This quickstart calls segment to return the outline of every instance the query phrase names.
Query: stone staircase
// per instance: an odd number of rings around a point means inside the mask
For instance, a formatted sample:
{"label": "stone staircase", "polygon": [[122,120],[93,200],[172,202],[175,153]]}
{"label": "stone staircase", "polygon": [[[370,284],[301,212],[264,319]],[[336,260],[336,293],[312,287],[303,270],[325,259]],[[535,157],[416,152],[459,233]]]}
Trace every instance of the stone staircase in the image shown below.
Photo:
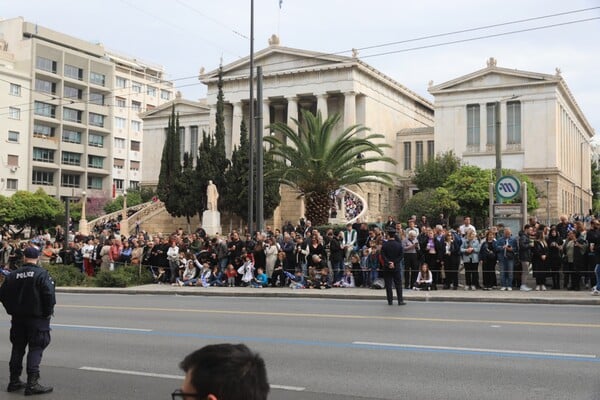
{"label": "stone staircase", "polygon": [[[344,225],[348,223],[353,223],[359,220],[363,221],[365,216],[368,214],[368,203],[360,194],[346,187],[341,187],[335,198],[335,203],[337,211],[336,217],[329,219],[330,224],[340,225]],[[348,213],[346,207],[346,199],[353,203],[360,211],[354,214]]]}

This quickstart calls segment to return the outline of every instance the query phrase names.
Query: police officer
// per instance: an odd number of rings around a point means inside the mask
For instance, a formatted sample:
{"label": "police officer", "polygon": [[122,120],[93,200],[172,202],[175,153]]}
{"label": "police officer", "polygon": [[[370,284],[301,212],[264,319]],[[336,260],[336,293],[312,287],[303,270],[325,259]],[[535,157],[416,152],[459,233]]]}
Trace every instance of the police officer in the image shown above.
{"label": "police officer", "polygon": [[393,305],[393,294],[392,285],[394,285],[396,289],[398,300],[398,305],[402,306],[406,304],[403,300],[402,285],[401,263],[403,256],[403,245],[395,239],[396,232],[391,230],[387,232],[387,240],[382,244],[381,253],[384,265],[382,267],[387,299],[389,305]]}
{"label": "police officer", "polygon": [[[10,335],[10,339],[13,346],[9,364],[10,372],[10,382],[7,388],[8,393],[25,388],[24,395],[42,394],[52,392],[53,388],[39,385],[39,365],[42,358],[43,350],[50,344],[50,319],[53,314],[55,302],[55,290],[54,283],[46,270],[38,266],[39,250],[32,246],[25,249],[23,266],[10,274],[0,288],[0,300],[3,304],[8,314],[12,316]],[[28,347],[27,362],[27,385],[20,380],[26,347]]]}

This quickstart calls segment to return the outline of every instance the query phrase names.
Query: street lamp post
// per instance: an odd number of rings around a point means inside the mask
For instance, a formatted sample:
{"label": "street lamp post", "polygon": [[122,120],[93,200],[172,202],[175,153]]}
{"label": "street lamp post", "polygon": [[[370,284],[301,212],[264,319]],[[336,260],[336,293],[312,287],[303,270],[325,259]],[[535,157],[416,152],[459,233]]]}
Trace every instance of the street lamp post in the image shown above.
{"label": "street lamp post", "polygon": [[122,216],[120,224],[120,233],[121,235],[126,237],[126,239],[129,235],[129,229],[127,211],[127,192],[125,189],[123,192],[123,203]]}
{"label": "street lamp post", "polygon": [[79,230],[82,235],[89,235],[88,222],[86,218],[86,197],[87,193],[84,189],[81,193],[81,200],[82,204],[81,213],[81,217],[79,223]]}
{"label": "street lamp post", "polygon": [[549,178],[545,178],[544,182],[546,183],[546,196],[547,200],[546,205],[546,215],[547,213],[546,220],[546,225],[549,226],[550,224],[550,213],[549,186],[550,180]]}

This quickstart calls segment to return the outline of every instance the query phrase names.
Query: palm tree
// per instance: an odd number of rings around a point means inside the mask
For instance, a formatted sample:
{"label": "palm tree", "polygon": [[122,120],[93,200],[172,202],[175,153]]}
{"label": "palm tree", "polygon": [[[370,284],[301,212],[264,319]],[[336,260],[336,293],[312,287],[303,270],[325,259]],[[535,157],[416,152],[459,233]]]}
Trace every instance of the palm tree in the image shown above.
{"label": "palm tree", "polygon": [[269,178],[273,177],[281,183],[294,189],[305,198],[306,217],[316,226],[327,224],[330,209],[333,204],[332,193],[343,185],[358,185],[362,183],[373,182],[392,186],[394,174],[378,170],[368,170],[363,167],[375,162],[395,164],[395,160],[384,155],[383,149],[390,146],[384,143],[376,143],[385,137],[380,134],[369,134],[361,139],[357,134],[370,130],[364,126],[356,125],[349,127],[338,137],[334,136],[333,131],[340,118],[340,114],[334,114],[323,121],[320,112],[315,115],[306,110],[302,110],[303,123],[294,120],[298,129],[297,133],[284,123],[274,123],[270,127],[275,133],[279,133],[281,137],[273,136],[265,137],[264,141],[272,145],[270,151],[276,163],[275,168],[269,172]]}

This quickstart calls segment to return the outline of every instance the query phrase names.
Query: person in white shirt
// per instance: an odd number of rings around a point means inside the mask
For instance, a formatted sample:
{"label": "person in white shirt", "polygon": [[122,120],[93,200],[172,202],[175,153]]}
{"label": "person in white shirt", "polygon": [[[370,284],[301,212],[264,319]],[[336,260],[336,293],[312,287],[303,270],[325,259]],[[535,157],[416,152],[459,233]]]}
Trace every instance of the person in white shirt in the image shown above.
{"label": "person in white shirt", "polygon": [[357,231],[352,228],[352,224],[346,224],[347,230],[343,232],[343,239],[342,246],[345,252],[346,261],[348,261],[353,250],[354,252],[357,242]]}
{"label": "person in white shirt", "polygon": [[476,228],[472,225],[471,224],[471,220],[469,216],[465,216],[463,220],[463,224],[459,226],[459,232],[462,237],[466,236],[468,230],[472,230],[476,231]]}
{"label": "person in white shirt", "polygon": [[176,280],[179,276],[179,249],[176,240],[172,239],[171,245],[167,251],[167,259],[169,263],[169,267],[171,275],[170,278],[170,283],[176,283]]}
{"label": "person in white shirt", "polygon": [[431,286],[433,279],[432,273],[429,269],[428,264],[423,263],[420,268],[413,290],[431,290]]}

